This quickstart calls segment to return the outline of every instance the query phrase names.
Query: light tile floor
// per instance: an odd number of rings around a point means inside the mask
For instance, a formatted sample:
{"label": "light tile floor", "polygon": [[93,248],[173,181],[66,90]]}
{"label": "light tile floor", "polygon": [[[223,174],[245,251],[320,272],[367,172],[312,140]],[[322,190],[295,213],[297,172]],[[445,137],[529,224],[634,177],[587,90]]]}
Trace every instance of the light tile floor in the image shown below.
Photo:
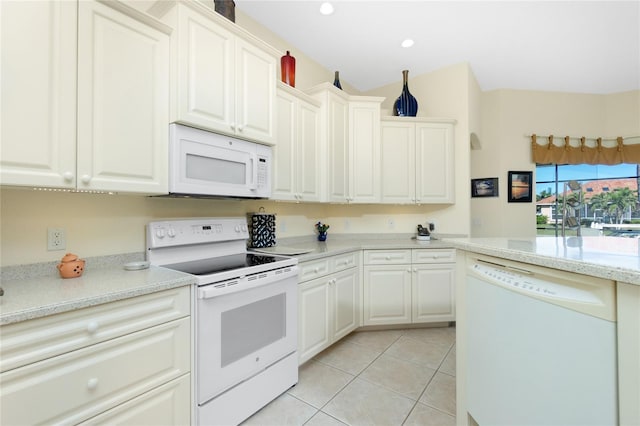
{"label": "light tile floor", "polygon": [[312,426],[329,425],[378,425],[383,426],[406,425],[455,425],[455,327],[429,328],[354,332],[300,367],[298,384],[248,419],[244,424],[265,426],[304,425]]}

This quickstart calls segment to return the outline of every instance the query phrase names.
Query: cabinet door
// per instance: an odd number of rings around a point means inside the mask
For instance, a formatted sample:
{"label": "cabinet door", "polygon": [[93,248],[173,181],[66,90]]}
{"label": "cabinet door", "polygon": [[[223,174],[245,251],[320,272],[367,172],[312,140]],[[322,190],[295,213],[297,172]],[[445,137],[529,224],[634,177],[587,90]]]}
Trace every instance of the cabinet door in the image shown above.
{"label": "cabinet door", "polygon": [[358,268],[352,268],[332,275],[331,282],[333,297],[333,332],[332,341],[335,341],[345,336],[359,326],[360,308],[360,302],[359,279]]}
{"label": "cabinet door", "polygon": [[454,155],[453,124],[416,123],[416,203],[453,203],[455,199],[454,177],[455,173]]}
{"label": "cabinet door", "polygon": [[373,325],[406,324],[411,323],[411,265],[376,265],[364,267],[364,277],[363,304],[364,320],[363,325]]}
{"label": "cabinet door", "polygon": [[78,140],[77,157],[78,189],[162,194],[168,192],[168,151],[169,75],[169,35],[99,2],[80,1],[79,6],[78,35]]}
{"label": "cabinet door", "polygon": [[329,325],[330,313],[330,290],[327,277],[324,277],[300,284],[298,288],[299,295],[298,300],[298,345],[299,363],[301,364],[305,362],[330,344],[331,340]]}
{"label": "cabinet door", "polygon": [[172,83],[175,87],[176,100],[173,100],[175,109],[170,120],[234,135],[235,109],[235,74],[234,70],[235,40],[234,35],[185,5],[177,4],[176,9],[178,14],[177,27],[177,43],[173,67],[177,71]]}
{"label": "cabinet door", "polygon": [[272,198],[277,200],[290,201],[296,200],[295,196],[296,170],[296,127],[297,115],[296,111],[297,103],[293,96],[279,89],[277,95],[277,126],[278,144],[274,148],[274,162],[273,177]]}
{"label": "cabinet door", "polygon": [[426,265],[414,266],[412,311],[412,319],[414,323],[426,322],[455,321],[454,295],[455,281],[454,264]]}
{"label": "cabinet door", "polygon": [[350,189],[349,201],[357,203],[376,203],[380,201],[380,106],[378,102],[350,102],[349,124],[350,128],[349,153],[350,176],[351,180],[349,185]]}
{"label": "cabinet door", "polygon": [[349,110],[348,101],[332,93],[328,93],[328,101],[325,107],[327,118],[326,127],[329,158],[328,167],[328,195],[329,201],[336,202],[346,202],[349,194]]}
{"label": "cabinet door", "polygon": [[318,108],[303,101],[299,102],[298,117],[297,146],[296,166],[298,170],[298,192],[300,201],[320,201],[321,193],[319,160],[323,154],[321,151],[321,142],[319,132],[319,113]]}
{"label": "cabinet door", "polygon": [[77,2],[64,1],[0,1],[0,141],[2,154],[0,158],[0,179],[3,185],[10,185],[75,188],[76,178],[76,130]]}
{"label": "cabinet door", "polygon": [[382,124],[381,133],[381,202],[386,203],[403,204],[401,203],[415,203],[415,181],[416,177],[415,164],[415,125],[411,123],[388,122]]}
{"label": "cabinet door", "polygon": [[276,112],[276,59],[264,51],[239,38],[236,38],[235,62],[236,86],[235,96],[236,100],[235,121],[234,125],[237,135],[245,138],[271,144],[275,143]]}

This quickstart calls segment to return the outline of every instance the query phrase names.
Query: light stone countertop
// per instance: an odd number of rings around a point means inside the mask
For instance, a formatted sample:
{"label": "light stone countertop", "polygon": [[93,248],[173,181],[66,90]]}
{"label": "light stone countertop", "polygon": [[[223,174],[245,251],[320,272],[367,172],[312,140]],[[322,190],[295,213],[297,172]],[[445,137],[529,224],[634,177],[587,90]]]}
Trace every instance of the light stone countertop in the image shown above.
{"label": "light stone countertop", "polygon": [[635,239],[619,237],[596,237],[572,237],[502,238],[446,238],[443,242],[451,244],[454,248],[471,252],[567,271],[633,284],[640,285],[640,239]]}
{"label": "light stone countertop", "polygon": [[[190,275],[159,267],[135,271],[126,271],[121,263],[112,265],[90,264],[88,260],[83,275],[76,278],[62,279],[55,268],[45,275],[33,276],[28,273],[24,277],[3,278],[1,285],[5,293],[0,298],[0,325],[4,325],[50,315],[116,301],[178,287],[195,284],[196,279]],[[47,262],[34,267],[39,268],[43,265],[56,266]],[[25,265],[23,269],[29,269],[31,265]]]}
{"label": "light stone countertop", "polygon": [[444,235],[438,235],[429,241],[418,241],[414,238],[414,234],[378,234],[373,236],[368,234],[330,234],[325,242],[318,241],[316,237],[298,237],[277,239],[277,245],[269,250],[274,254],[280,254],[277,247],[281,247],[285,250],[298,248],[305,251],[310,250],[308,253],[292,255],[300,262],[310,261],[359,250],[380,250],[403,249],[450,249],[454,248],[453,244],[443,240]]}

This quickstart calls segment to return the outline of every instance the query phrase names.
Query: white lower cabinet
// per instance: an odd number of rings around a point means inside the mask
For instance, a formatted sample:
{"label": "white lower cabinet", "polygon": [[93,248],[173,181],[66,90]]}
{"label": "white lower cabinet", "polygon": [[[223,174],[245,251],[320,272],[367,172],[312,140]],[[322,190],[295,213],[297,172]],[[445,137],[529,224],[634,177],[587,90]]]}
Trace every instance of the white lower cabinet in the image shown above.
{"label": "white lower cabinet", "polygon": [[[302,364],[358,327],[360,316],[360,296],[359,251],[346,254],[300,264],[299,305],[299,329],[298,341],[299,363]],[[307,278],[316,274],[320,277],[311,279]]]}
{"label": "white lower cabinet", "polygon": [[411,323],[411,299],[412,295],[411,274],[411,264],[406,265],[365,265],[364,270],[363,309],[364,318],[363,325],[379,325]]}
{"label": "white lower cabinet", "polygon": [[[75,424],[87,421],[92,424],[106,423],[153,424],[188,424],[190,420],[190,387],[191,354],[190,289],[186,287],[98,306],[5,326],[0,330],[3,334],[2,357],[15,362],[2,362],[3,371],[0,375],[0,424]],[[138,317],[131,317],[133,307],[140,308]],[[53,326],[47,332],[46,321],[49,317]],[[38,340],[46,340],[50,345],[42,345]],[[81,347],[71,350],[79,341]],[[21,365],[20,360],[27,360],[27,364]]]}
{"label": "white lower cabinet", "polygon": [[365,250],[364,255],[363,300],[363,325],[382,325],[455,321],[454,285],[455,281],[455,251],[451,249],[407,249],[405,250]]}
{"label": "white lower cabinet", "polygon": [[187,374],[150,391],[84,422],[79,424],[84,425],[147,425],[152,426],[189,425],[191,405],[190,400],[190,375]]}

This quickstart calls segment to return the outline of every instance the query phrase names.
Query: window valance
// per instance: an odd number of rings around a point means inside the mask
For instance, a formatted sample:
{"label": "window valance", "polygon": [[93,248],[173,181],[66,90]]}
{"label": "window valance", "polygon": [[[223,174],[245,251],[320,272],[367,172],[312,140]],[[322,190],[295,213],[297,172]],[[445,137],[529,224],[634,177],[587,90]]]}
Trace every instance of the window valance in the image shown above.
{"label": "window valance", "polygon": [[554,135],[538,136],[532,133],[531,137],[532,151],[532,159],[537,164],[570,164],[613,165],[625,163],[640,164],[640,136],[609,138],[599,138],[574,137],[566,136],[560,139],[560,144],[554,141]]}

